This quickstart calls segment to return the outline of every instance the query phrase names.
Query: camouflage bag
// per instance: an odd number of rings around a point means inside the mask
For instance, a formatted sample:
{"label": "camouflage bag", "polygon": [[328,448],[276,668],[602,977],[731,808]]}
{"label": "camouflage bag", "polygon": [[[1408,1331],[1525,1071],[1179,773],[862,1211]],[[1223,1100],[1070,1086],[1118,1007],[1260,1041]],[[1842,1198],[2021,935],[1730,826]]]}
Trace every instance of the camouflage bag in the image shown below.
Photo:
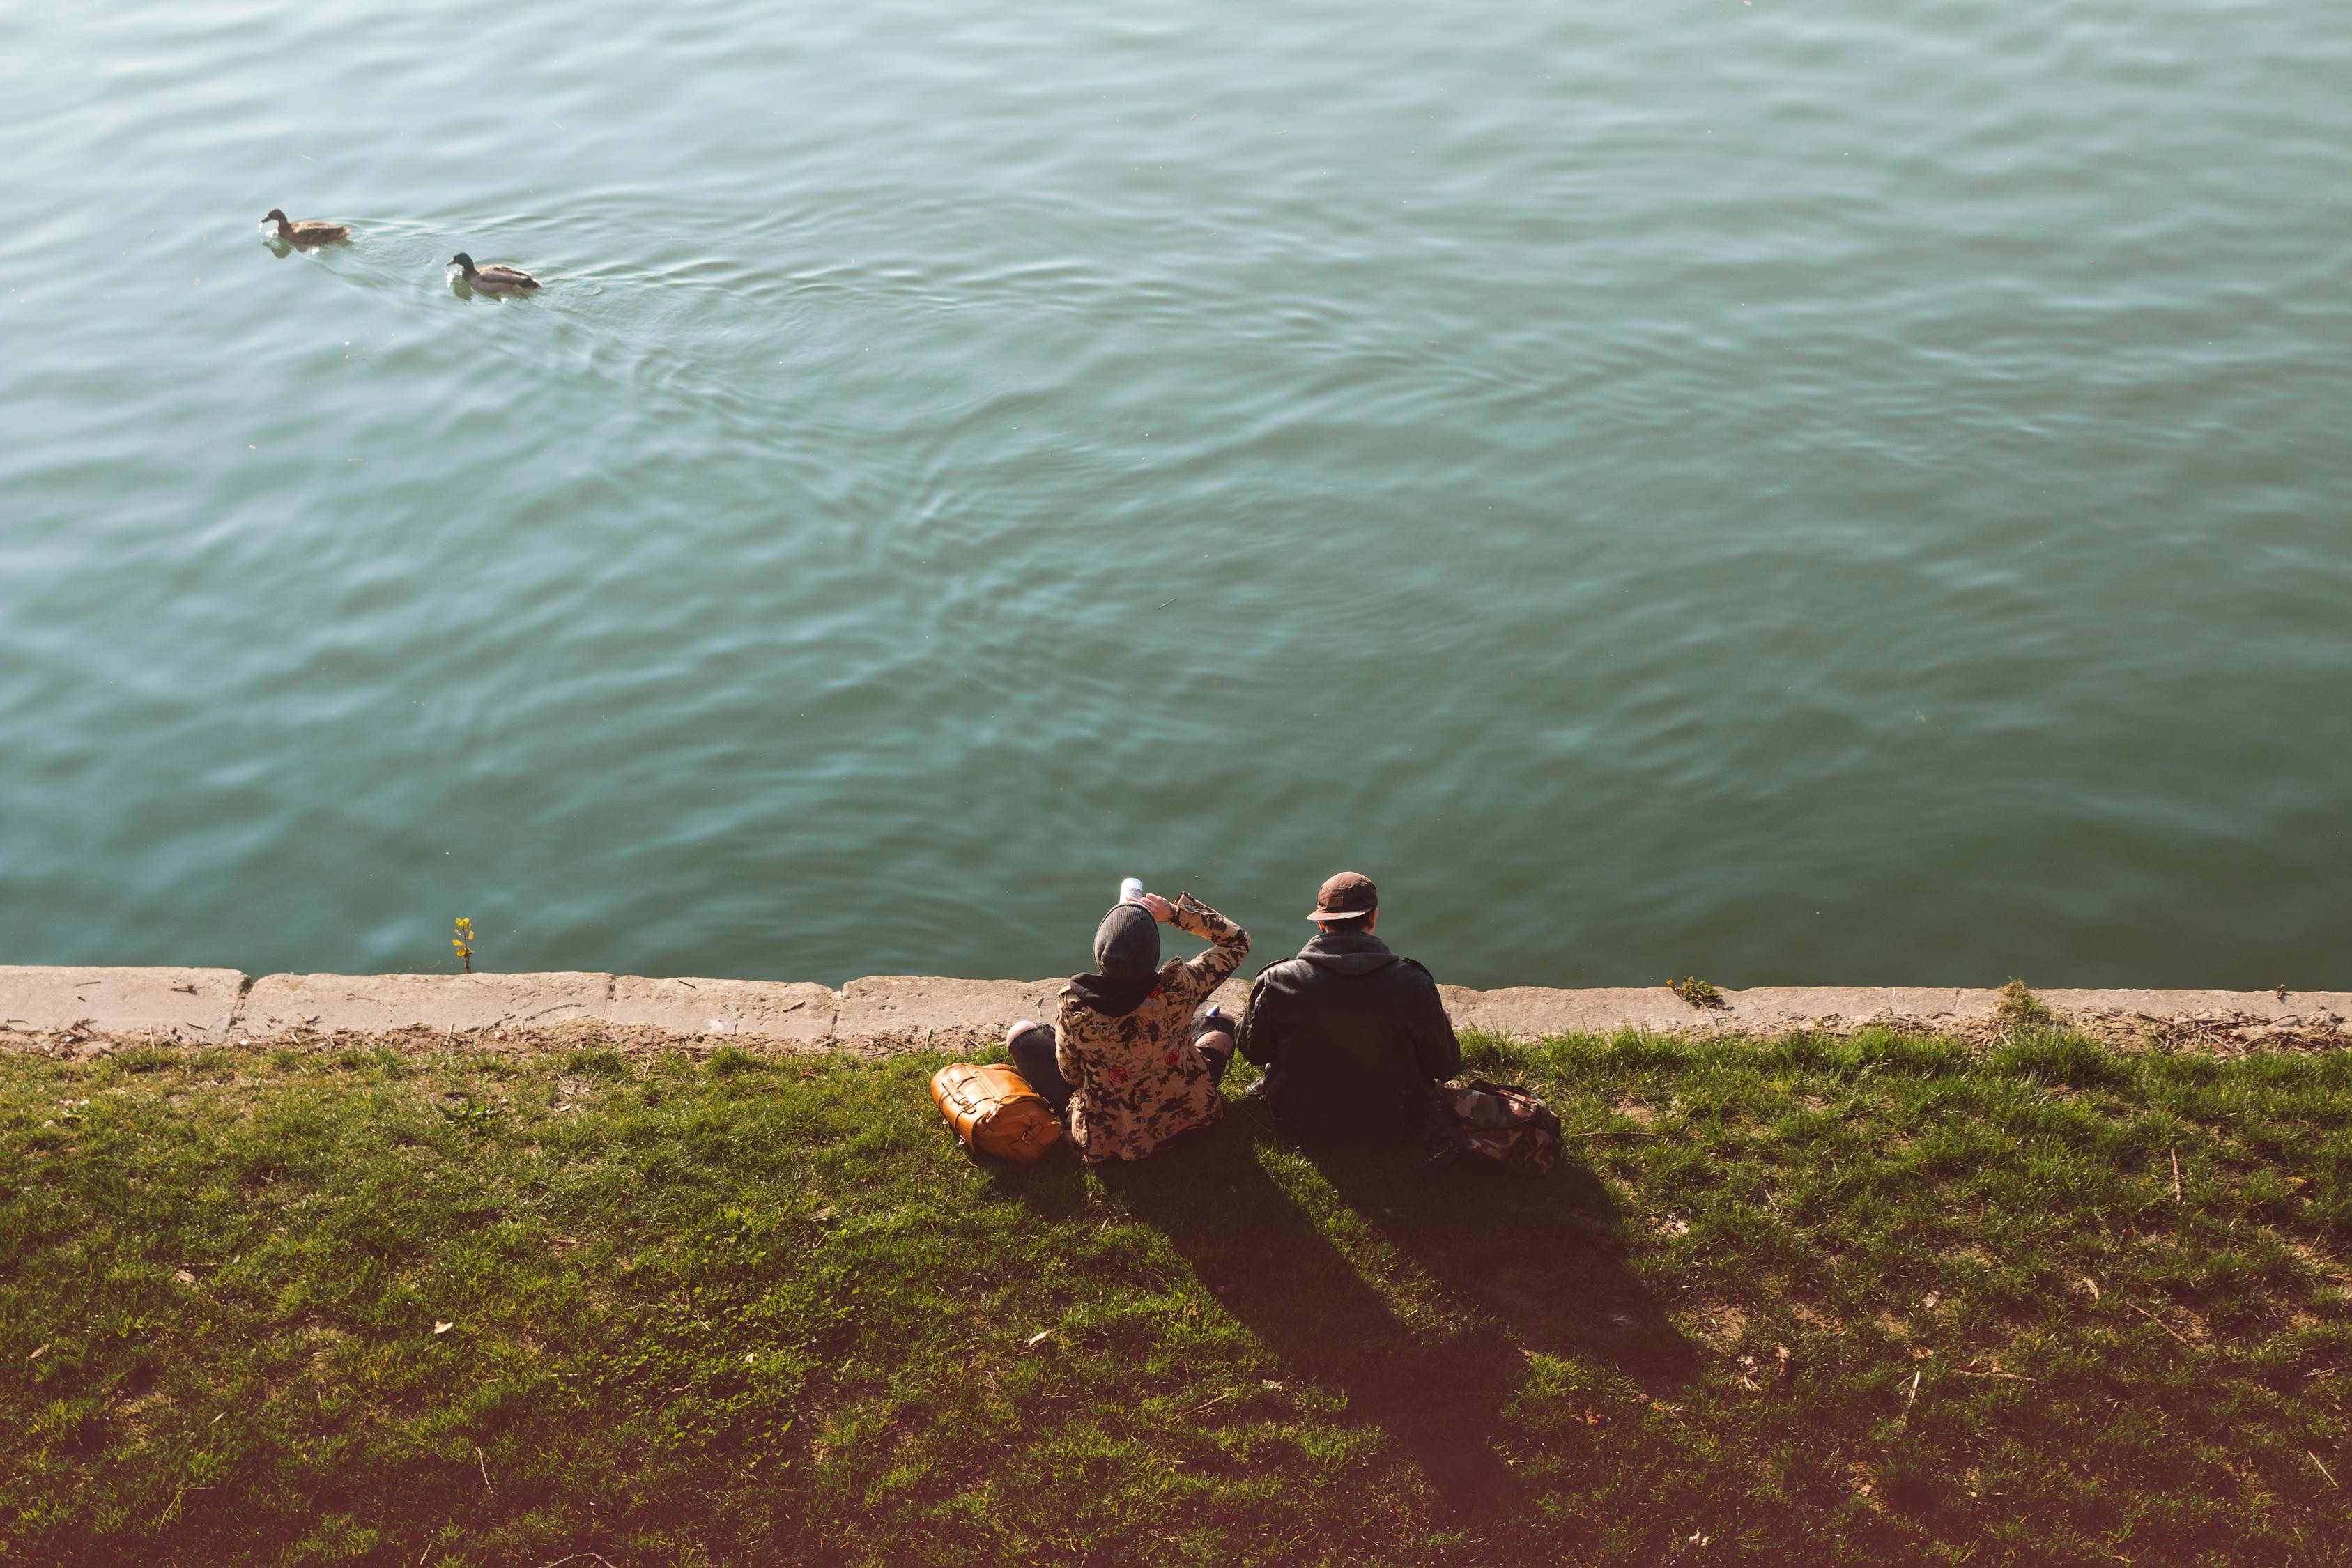
{"label": "camouflage bag", "polygon": [[1557,1169],[1565,1154],[1561,1121],[1542,1100],[1528,1089],[1474,1079],[1464,1088],[1439,1087],[1435,1091],[1432,1152],[1423,1164],[1424,1171],[1441,1170],[1465,1155],[1476,1155],[1519,1174],[1543,1175]]}

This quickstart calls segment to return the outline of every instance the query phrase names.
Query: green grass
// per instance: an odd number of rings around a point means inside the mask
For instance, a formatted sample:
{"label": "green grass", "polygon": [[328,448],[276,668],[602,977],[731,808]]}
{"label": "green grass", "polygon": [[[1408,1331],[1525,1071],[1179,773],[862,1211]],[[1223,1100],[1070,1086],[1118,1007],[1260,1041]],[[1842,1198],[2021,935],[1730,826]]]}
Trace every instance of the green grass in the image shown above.
{"label": "green grass", "polygon": [[2352,1237],[2352,1055],[2122,1055],[2066,1034],[2031,1033],[1985,1053],[1928,1039],[1472,1042],[1473,1070],[1540,1086],[1570,1131],[1570,1166],[1546,1182],[1294,1151],[1237,1103],[1224,1126],[1132,1168],[992,1168],[960,1152],[928,1103],[929,1058],[446,1055],[138,1051],[89,1061],[0,1060],[0,1563],[2346,1563],[2352,1317],[2340,1256]]}

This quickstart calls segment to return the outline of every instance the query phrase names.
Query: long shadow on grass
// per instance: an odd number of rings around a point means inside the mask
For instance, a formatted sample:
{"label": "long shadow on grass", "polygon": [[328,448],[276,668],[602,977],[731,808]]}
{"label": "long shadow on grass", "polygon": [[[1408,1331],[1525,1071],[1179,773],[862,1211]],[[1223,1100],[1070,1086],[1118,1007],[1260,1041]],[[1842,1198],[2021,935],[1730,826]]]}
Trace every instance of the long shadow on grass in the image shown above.
{"label": "long shadow on grass", "polygon": [[1416,1260],[1448,1294],[1507,1324],[1520,1343],[1530,1351],[1603,1362],[1655,1395],[1685,1382],[1696,1364],[1696,1346],[1675,1327],[1661,1303],[1625,1268],[1624,1226],[1607,1188],[1591,1171],[1571,1162],[1544,1179],[1515,1176],[1482,1161],[1467,1160],[1435,1176],[1421,1175],[1411,1157],[1379,1152],[1329,1151],[1313,1155],[1318,1169],[1349,1205],[1398,1249]]}
{"label": "long shadow on grass", "polygon": [[[1478,1516],[1508,1509],[1520,1490],[1495,1447],[1505,1405],[1528,1368],[1520,1348],[1601,1357],[1653,1387],[1677,1380],[1689,1361],[1687,1344],[1622,1265],[1613,1206],[1601,1183],[1580,1170],[1530,1183],[1470,1169],[1420,1178],[1412,1151],[1322,1155],[1316,1162],[1345,1203],[1436,1282],[1445,1299],[1424,1324],[1402,1321],[1307,1211],[1266,1173],[1260,1149],[1276,1135],[1245,1109],[1218,1127],[1165,1148],[1147,1163],[1103,1167],[1099,1173],[1139,1217],[1164,1234],[1224,1307],[1274,1353],[1287,1373],[1345,1396],[1349,1419],[1376,1426],[1421,1470],[1451,1514]],[[1048,1186],[1034,1195],[1041,1210],[1059,1207]]]}

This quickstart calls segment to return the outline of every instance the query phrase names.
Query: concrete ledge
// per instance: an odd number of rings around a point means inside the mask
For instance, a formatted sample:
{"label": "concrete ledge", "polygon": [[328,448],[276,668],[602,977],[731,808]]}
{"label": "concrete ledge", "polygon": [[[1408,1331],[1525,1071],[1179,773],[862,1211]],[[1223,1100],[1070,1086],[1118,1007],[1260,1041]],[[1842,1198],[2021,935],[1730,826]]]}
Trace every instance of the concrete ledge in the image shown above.
{"label": "concrete ledge", "polygon": [[533,1028],[596,1018],[614,989],[613,977],[603,973],[552,973],[528,974],[343,976],[329,974],[265,976],[254,984],[236,1021],[239,1033],[257,1038],[341,1032],[383,1032],[418,1026],[457,1033],[489,1028]]}
{"label": "concrete ledge", "polygon": [[1663,987],[1640,989],[1605,988],[1570,990],[1523,986],[1484,992],[1441,984],[1440,995],[1457,1030],[1481,1029],[1515,1037],[1533,1037],[1569,1032],[1614,1033],[1626,1028],[1667,1031],[1706,1026],[1680,998]]}
{"label": "concrete ledge", "polygon": [[[940,977],[879,976],[853,980],[844,986],[835,1026],[835,1037],[844,1040],[914,1038],[928,1034],[945,1040],[999,1036],[1009,1025],[1025,1019],[1052,1022],[1066,976],[1029,982],[980,981]],[[1238,1016],[1246,1002],[1246,988],[1240,981],[1229,981],[1209,999]]]}
{"label": "concrete ledge", "polygon": [[839,1000],[830,988],[812,984],[715,979],[652,979],[625,975],[614,980],[611,995],[595,1013],[596,1019],[621,1026],[651,1026],[673,1037],[734,1036],[813,1046],[832,1039]]}
{"label": "concrete ledge", "polygon": [[247,984],[244,973],[227,969],[0,966],[0,1029],[47,1034],[84,1033],[126,1036],[154,1034],[177,1039],[215,1042],[228,1038],[232,1018]]}
{"label": "concrete ledge", "polygon": [[835,1031],[836,1038],[908,1037],[929,1032],[957,1037],[1000,1034],[1007,1026],[1024,1019],[1051,1021],[1065,977],[1029,982],[971,980],[917,976],[879,976],[852,980],[842,988]]}
{"label": "concrete ledge", "polygon": [[1484,993],[1444,985],[1439,988],[1457,1028],[1480,1028],[1519,1038],[1572,1032],[1612,1034],[1629,1028],[1664,1033],[1779,1033],[1803,1028],[1849,1029],[1880,1023],[1940,1030],[1989,1023],[1996,1017],[2000,994],[1996,991],[1915,988],[1780,987],[1723,991],[1720,1007],[1697,1008],[1666,987],[1633,989],[1581,989],[1514,988]]}
{"label": "concrete ledge", "polygon": [[[1768,1035],[1811,1029],[1842,1034],[1878,1025],[1940,1034],[1979,1035],[2000,1026],[2001,993],[1990,989],[1885,987],[1765,987],[1722,991],[1720,1007],[1696,1007],[1667,988],[1579,990],[1521,988],[1480,992],[1443,985],[1439,988],[1457,1028],[1480,1028],[1521,1039],[1570,1032],[1609,1034],[1632,1029],[1660,1033]],[[2150,1029],[2171,1039],[2192,1036],[2200,1028],[2223,1028],[2258,1038],[2270,1035],[2344,1036],[2351,1041],[2352,993],[2330,992],[2251,992],[2050,989],[2034,994],[2063,1022],[2114,1039],[2137,1039]]]}
{"label": "concrete ledge", "polygon": [[2307,1024],[2352,1018],[2352,992],[2288,992],[2284,998],[2270,991],[2243,992],[2116,989],[2047,989],[2035,993],[2043,1004],[2063,1016],[2084,1017],[2131,1016],[2185,1023],[2221,1020],[2257,1020],[2275,1024]]}
{"label": "concrete ledge", "polygon": [[1723,991],[1721,1007],[1697,1008],[1666,987],[1633,989],[1581,989],[1514,988],[1484,993],[1441,985],[1440,990],[1457,1028],[1480,1028],[1519,1038],[1572,1032],[1612,1034],[1629,1028],[1664,1033],[1779,1033],[1805,1028],[1849,1029],[1878,1024],[1940,1030],[1990,1023],[1997,1017],[2000,997],[1997,991],[1877,987],[1776,987]]}
{"label": "concrete ledge", "polygon": [[[74,1046],[82,1040],[222,1042],[404,1033],[499,1037],[611,1027],[641,1041],[734,1039],[874,1052],[930,1044],[945,1049],[982,1048],[1018,1018],[1050,1019],[1063,980],[997,981],[913,976],[866,977],[835,991],[804,983],[712,979],[654,979],[589,973],[453,975],[270,975],[251,983],[231,970],[0,966],[0,1037]],[[1768,987],[1723,992],[1721,1007],[1696,1008],[1665,988],[1439,988],[1456,1026],[1527,1038],[1568,1032],[1768,1035],[1809,1028],[1841,1035],[1874,1025],[1981,1038],[2000,1028],[2000,993],[1983,988]],[[2037,994],[2063,1021],[2120,1044],[2352,1046],[2352,993],[2046,989]],[[1213,1000],[1239,1013],[1244,991],[1238,980],[1221,988]]]}
{"label": "concrete ledge", "polygon": [[[734,1036],[809,1044],[831,1039],[837,998],[829,988],[815,984],[733,980],[615,977],[593,972],[523,974],[340,976],[336,975],[271,975],[255,983],[235,1019],[239,1033],[253,1038],[422,1028],[464,1034],[482,1030],[541,1030],[575,1024],[604,1024],[677,1037]],[[0,971],[0,995],[5,993],[5,971]]]}

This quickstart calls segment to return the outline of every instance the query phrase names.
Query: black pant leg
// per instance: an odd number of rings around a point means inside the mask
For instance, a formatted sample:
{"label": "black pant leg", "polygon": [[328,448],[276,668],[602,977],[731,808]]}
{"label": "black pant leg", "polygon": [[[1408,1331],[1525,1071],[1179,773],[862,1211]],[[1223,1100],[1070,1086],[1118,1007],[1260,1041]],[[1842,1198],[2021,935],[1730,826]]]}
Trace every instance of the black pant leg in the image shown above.
{"label": "black pant leg", "polygon": [[[1222,1032],[1237,1040],[1239,1023],[1220,1007],[1212,1009],[1192,1020],[1192,1039],[1197,1049],[1201,1038],[1209,1034]],[[1200,1052],[1213,1084],[1220,1083],[1234,1052],[1231,1047],[1223,1050]]]}
{"label": "black pant leg", "polygon": [[1042,1025],[1017,1037],[1008,1045],[1008,1056],[1013,1065],[1035,1091],[1047,1101],[1057,1116],[1065,1115],[1074,1087],[1062,1078],[1056,1060],[1056,1034],[1053,1026]]}

